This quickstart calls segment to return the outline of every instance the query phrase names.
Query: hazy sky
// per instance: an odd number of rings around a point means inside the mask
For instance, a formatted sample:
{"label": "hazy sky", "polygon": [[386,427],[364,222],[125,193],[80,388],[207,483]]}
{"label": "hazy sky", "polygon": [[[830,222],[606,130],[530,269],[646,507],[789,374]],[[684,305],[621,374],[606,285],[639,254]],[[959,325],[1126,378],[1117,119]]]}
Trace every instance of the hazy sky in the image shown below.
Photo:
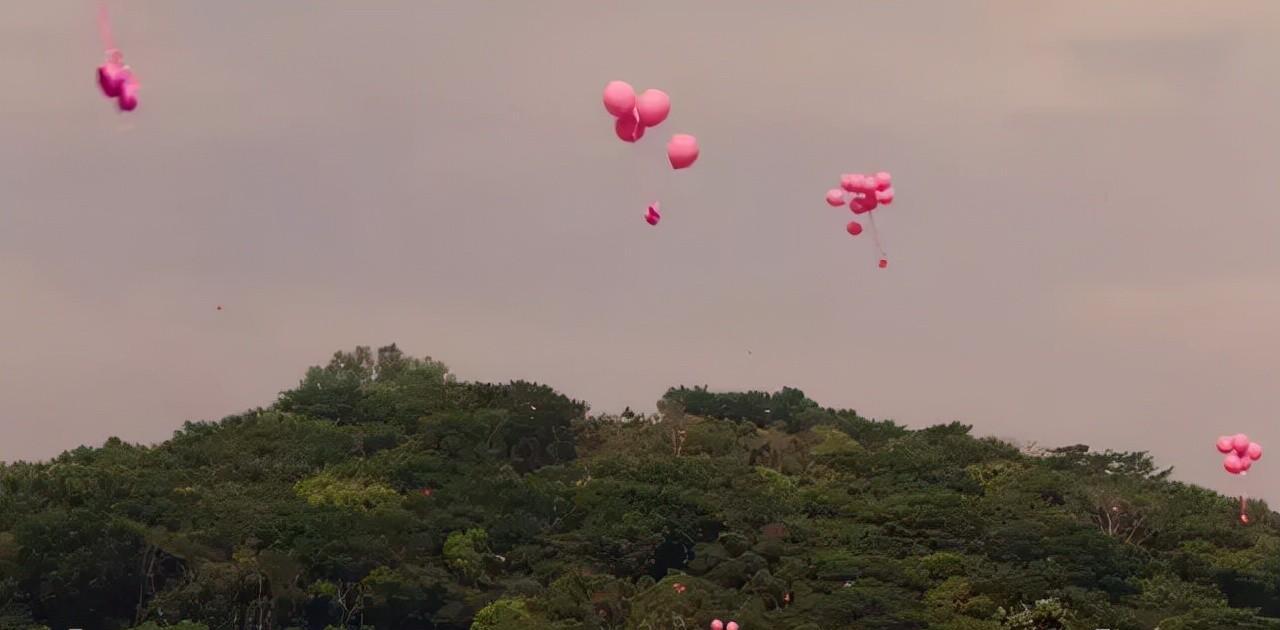
{"label": "hazy sky", "polygon": [[[144,84],[139,111],[122,117],[97,92],[92,73],[101,56],[94,2],[0,2],[0,210],[0,460],[42,458],[114,435],[133,441],[160,441],[187,419],[215,419],[271,400],[337,349],[397,342],[406,352],[442,359],[466,380],[541,380],[602,410],[649,409],[669,384],[740,389],[797,386],[819,401],[916,426],[961,419],[981,433],[1040,443],[1150,450],[1181,477],[1224,490],[1265,494],[1280,465],[1265,458],[1243,483],[1224,474],[1212,442],[1219,433],[1247,432],[1280,456],[1275,414],[1280,393],[1280,124],[1280,2],[883,1],[651,0],[273,2],[168,0],[110,2],[117,40]],[[877,215],[892,265],[879,271],[870,240],[843,232],[850,213],[825,206],[822,196],[842,171],[892,170],[898,201]],[[599,93],[613,78],[671,93],[672,117],[633,147],[616,140]],[[698,135],[703,157],[687,172],[665,169],[664,141],[680,131]],[[665,217],[657,229],[642,222],[650,198],[661,199]]]}

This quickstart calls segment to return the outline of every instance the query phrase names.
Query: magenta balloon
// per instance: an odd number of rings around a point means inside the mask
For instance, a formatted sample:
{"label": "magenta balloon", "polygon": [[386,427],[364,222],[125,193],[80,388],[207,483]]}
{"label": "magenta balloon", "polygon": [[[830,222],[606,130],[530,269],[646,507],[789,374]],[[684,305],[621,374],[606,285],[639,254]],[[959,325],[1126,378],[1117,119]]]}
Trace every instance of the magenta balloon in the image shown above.
{"label": "magenta balloon", "polygon": [[1247,457],[1253,460],[1259,460],[1262,455],[1262,449],[1259,444],[1252,442],[1248,445],[1246,452]]}
{"label": "magenta balloon", "polygon": [[838,207],[844,205],[844,192],[840,189],[832,189],[826,192],[826,202],[833,207]]}
{"label": "magenta balloon", "polygon": [[1224,467],[1226,471],[1232,474],[1239,474],[1243,469],[1241,464],[1241,460],[1235,453],[1230,453],[1224,459]]}
{"label": "magenta balloon", "polygon": [[129,80],[124,85],[118,98],[118,106],[120,110],[127,112],[134,111],[138,105],[138,98],[137,93],[139,87],[137,81]]}
{"label": "magenta balloon", "polygon": [[669,115],[671,106],[669,97],[664,91],[653,89],[647,89],[636,98],[635,105],[641,124],[647,127],[655,127],[662,123]]}
{"label": "magenta balloon", "polygon": [[718,619],[714,619],[710,625],[710,630],[724,630],[724,623]]}
{"label": "magenta balloon", "polygon": [[672,137],[667,146],[668,157],[673,169],[683,169],[689,167],[698,159],[700,151],[696,138],[692,135],[682,134],[677,134]]}
{"label": "magenta balloon", "polygon": [[856,215],[860,215],[870,211],[866,206],[865,206],[860,198],[856,198],[850,201],[849,206],[850,210]]}
{"label": "magenta balloon", "polygon": [[616,117],[622,117],[633,111],[636,106],[636,97],[633,87],[624,81],[612,81],[605,86],[603,97],[604,106],[609,113]]}
{"label": "magenta balloon", "polygon": [[894,198],[894,189],[890,187],[883,190],[880,190],[875,193],[876,198],[878,202],[884,205],[892,205]]}
{"label": "magenta balloon", "polygon": [[864,193],[860,201],[861,205],[868,211],[875,210],[879,204],[875,191]]}
{"label": "magenta balloon", "polygon": [[725,630],[739,630],[740,627],[738,623],[733,621],[731,621],[725,626]]}
{"label": "magenta balloon", "polygon": [[124,81],[123,69],[121,65],[113,62],[108,62],[98,67],[98,78],[100,87],[104,94],[109,98],[117,98],[120,94]]}
{"label": "magenta balloon", "polygon": [[615,132],[618,137],[624,141],[631,143],[635,142],[642,138],[645,132],[645,127],[639,124],[634,113],[633,114],[619,117],[615,122]]}
{"label": "magenta balloon", "polygon": [[853,236],[857,236],[861,234],[863,230],[862,225],[855,221],[852,221],[847,224],[846,229],[849,234]]}
{"label": "magenta balloon", "polygon": [[1243,433],[1239,433],[1233,436],[1232,441],[1233,449],[1240,455],[1244,455],[1247,450],[1249,442],[1249,438]]}
{"label": "magenta balloon", "polygon": [[1234,448],[1232,438],[1231,436],[1220,436],[1217,440],[1216,447],[1219,452],[1225,454],[1231,452]]}
{"label": "magenta balloon", "polygon": [[892,184],[892,178],[890,173],[886,172],[879,172],[874,175],[875,186],[877,191],[882,191],[888,189]]}
{"label": "magenta balloon", "polygon": [[853,182],[854,174],[842,174],[840,179],[841,187],[844,190],[850,192],[855,192],[855,188]]}
{"label": "magenta balloon", "polygon": [[1242,471],[1248,471],[1251,467],[1252,461],[1249,457],[1245,456],[1246,457],[1237,457],[1240,463],[1240,467]]}
{"label": "magenta balloon", "polygon": [[648,207],[646,215],[646,222],[652,226],[656,226],[661,219],[661,215],[659,211],[659,207],[657,201]]}

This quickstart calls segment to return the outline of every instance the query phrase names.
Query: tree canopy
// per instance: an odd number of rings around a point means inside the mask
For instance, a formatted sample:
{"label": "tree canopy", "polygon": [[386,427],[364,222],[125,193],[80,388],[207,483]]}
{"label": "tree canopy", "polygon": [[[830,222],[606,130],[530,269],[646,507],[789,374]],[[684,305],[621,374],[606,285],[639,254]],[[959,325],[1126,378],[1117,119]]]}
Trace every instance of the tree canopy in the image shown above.
{"label": "tree canopy", "polygon": [[954,423],[916,430],[821,406],[796,389],[738,393],[677,386],[664,394],[656,414],[590,415],[588,406],[539,383],[462,383],[439,361],[409,357],[394,346],[337,353],[270,405],[213,422],[187,423],[164,443],[143,447],[112,438],[100,447],[72,449],[47,462],[0,465],[0,629],[421,630],[704,630],[712,618],[738,621],[744,630],[892,629],[995,630],[1068,628],[1153,629],[1280,628],[1280,522],[1261,501],[1250,503],[1250,525],[1240,525],[1232,499],[1174,480],[1145,453],[1099,451],[1080,445],[1031,453]]}

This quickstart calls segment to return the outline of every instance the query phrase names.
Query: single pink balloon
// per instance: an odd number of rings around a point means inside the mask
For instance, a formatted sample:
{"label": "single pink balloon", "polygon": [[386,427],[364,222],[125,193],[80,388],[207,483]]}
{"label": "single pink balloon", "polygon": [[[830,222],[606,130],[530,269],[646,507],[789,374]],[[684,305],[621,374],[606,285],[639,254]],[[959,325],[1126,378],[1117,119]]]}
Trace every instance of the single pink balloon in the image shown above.
{"label": "single pink balloon", "polygon": [[826,192],[826,202],[833,207],[838,207],[844,205],[844,192],[840,189],[832,189]]}
{"label": "single pink balloon", "polygon": [[1259,444],[1251,442],[1247,448],[1246,453],[1247,457],[1255,461],[1260,459],[1262,455],[1262,448]]}
{"label": "single pink balloon", "polygon": [[1225,454],[1231,452],[1234,448],[1232,438],[1231,436],[1220,436],[1217,440],[1216,447],[1219,452]]}
{"label": "single pink balloon", "polygon": [[118,63],[110,61],[98,67],[98,78],[100,87],[104,94],[109,98],[116,98],[119,96],[124,83],[123,67]]}
{"label": "single pink balloon", "polygon": [[877,194],[873,191],[864,193],[860,200],[861,205],[869,212],[876,209],[879,204]]}
{"label": "single pink balloon", "polygon": [[894,199],[894,189],[890,187],[886,189],[877,191],[875,194],[877,201],[882,204],[887,206],[892,204]]}
{"label": "single pink balloon", "polygon": [[603,97],[604,106],[609,113],[616,117],[622,117],[632,112],[636,106],[636,97],[633,87],[624,81],[612,81],[605,86]]}
{"label": "single pink balloon", "polygon": [[726,630],[739,630],[740,627],[738,623],[730,620],[726,626]]}
{"label": "single pink balloon", "polygon": [[1226,471],[1232,474],[1238,474],[1243,470],[1240,458],[1234,453],[1230,453],[1224,459],[1224,467]]}
{"label": "single pink balloon", "polygon": [[139,83],[135,80],[129,77],[124,84],[118,98],[118,106],[120,110],[127,112],[134,111],[138,105],[138,97]]}
{"label": "single pink balloon", "polygon": [[696,138],[692,135],[682,134],[677,134],[672,137],[667,146],[668,155],[672,168],[677,170],[689,167],[698,159],[700,151]]}
{"label": "single pink balloon", "polygon": [[891,187],[892,183],[892,178],[890,173],[886,172],[877,172],[874,176],[875,187],[877,191],[882,191]]}
{"label": "single pink balloon", "polygon": [[849,206],[850,210],[856,215],[860,215],[870,211],[866,206],[865,206],[860,198],[855,197],[854,199],[850,201]]}
{"label": "single pink balloon", "polygon": [[641,124],[647,127],[655,127],[665,121],[669,114],[671,106],[669,97],[664,91],[653,89],[647,89],[636,98],[635,106]]}
{"label": "single pink balloon", "polygon": [[857,236],[861,234],[863,230],[863,228],[861,224],[855,221],[852,221],[847,224],[847,232],[853,236]]}
{"label": "single pink balloon", "polygon": [[652,226],[656,226],[661,219],[661,215],[658,209],[658,203],[656,202],[647,207],[646,222]]}
{"label": "single pink balloon", "polygon": [[639,124],[636,116],[633,112],[632,114],[621,116],[615,121],[615,132],[618,137],[624,141],[631,143],[635,142],[642,138],[645,132],[645,127]]}
{"label": "single pink balloon", "polygon": [[853,184],[855,175],[851,174],[842,174],[840,180],[841,188],[846,191],[855,193],[856,189]]}
{"label": "single pink balloon", "polygon": [[1248,471],[1252,465],[1252,461],[1249,457],[1245,456],[1246,457],[1238,457],[1240,464],[1241,471]]}
{"label": "single pink balloon", "polygon": [[1237,454],[1242,455],[1246,453],[1250,440],[1244,433],[1238,433],[1232,437],[1232,445]]}
{"label": "single pink balloon", "polygon": [[718,619],[714,619],[710,625],[710,630],[724,630],[724,623]]}

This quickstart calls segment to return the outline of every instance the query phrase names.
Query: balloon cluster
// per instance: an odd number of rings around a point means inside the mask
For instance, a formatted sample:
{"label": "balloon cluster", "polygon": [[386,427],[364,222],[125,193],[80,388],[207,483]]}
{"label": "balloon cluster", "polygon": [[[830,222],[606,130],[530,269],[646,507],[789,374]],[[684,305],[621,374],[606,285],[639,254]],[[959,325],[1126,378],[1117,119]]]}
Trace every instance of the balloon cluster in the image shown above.
{"label": "balloon cluster", "polygon": [[[874,219],[870,213],[882,205],[887,206],[893,203],[895,194],[892,185],[892,175],[887,172],[878,172],[873,175],[856,173],[841,175],[839,188],[830,189],[826,195],[826,202],[833,207],[848,206],[855,215],[867,214],[877,246],[880,251],[879,267],[884,269],[888,265],[875,230]],[[863,227],[857,220],[848,222],[846,229],[851,236],[859,236],[863,231]]]}
{"label": "balloon cluster", "polygon": [[[604,108],[615,118],[615,133],[622,140],[629,143],[635,143],[643,137],[647,129],[658,126],[666,120],[671,110],[670,98],[665,92],[655,89],[647,89],[638,95],[630,84],[623,81],[612,81],[606,85],[603,95]],[[674,134],[667,144],[667,156],[672,169],[679,170],[692,166],[699,156],[700,151],[696,137],[686,134]],[[645,220],[651,225],[656,225],[660,218],[656,203],[650,206]]]}
{"label": "balloon cluster", "polygon": [[137,108],[139,84],[130,67],[124,64],[122,52],[115,46],[106,6],[104,2],[100,7],[98,22],[101,39],[106,50],[104,63],[97,68],[99,86],[106,97],[117,101],[118,108],[122,111],[132,111]]}
{"label": "balloon cluster", "polygon": [[740,627],[738,623],[734,621],[729,621],[727,624],[719,619],[714,619],[710,625],[710,630],[739,630]]}
{"label": "balloon cluster", "polygon": [[1259,460],[1262,455],[1262,448],[1258,443],[1250,441],[1245,434],[1240,433],[1233,436],[1222,436],[1218,438],[1216,445],[1219,452],[1225,454],[1223,465],[1226,471],[1232,474],[1246,474],[1253,462]]}
{"label": "balloon cluster", "polygon": [[118,50],[113,49],[106,52],[106,61],[98,67],[97,72],[99,84],[102,91],[107,98],[116,99],[118,108],[122,111],[133,111],[138,105],[138,94],[139,84],[130,67],[124,64],[122,53]]}

